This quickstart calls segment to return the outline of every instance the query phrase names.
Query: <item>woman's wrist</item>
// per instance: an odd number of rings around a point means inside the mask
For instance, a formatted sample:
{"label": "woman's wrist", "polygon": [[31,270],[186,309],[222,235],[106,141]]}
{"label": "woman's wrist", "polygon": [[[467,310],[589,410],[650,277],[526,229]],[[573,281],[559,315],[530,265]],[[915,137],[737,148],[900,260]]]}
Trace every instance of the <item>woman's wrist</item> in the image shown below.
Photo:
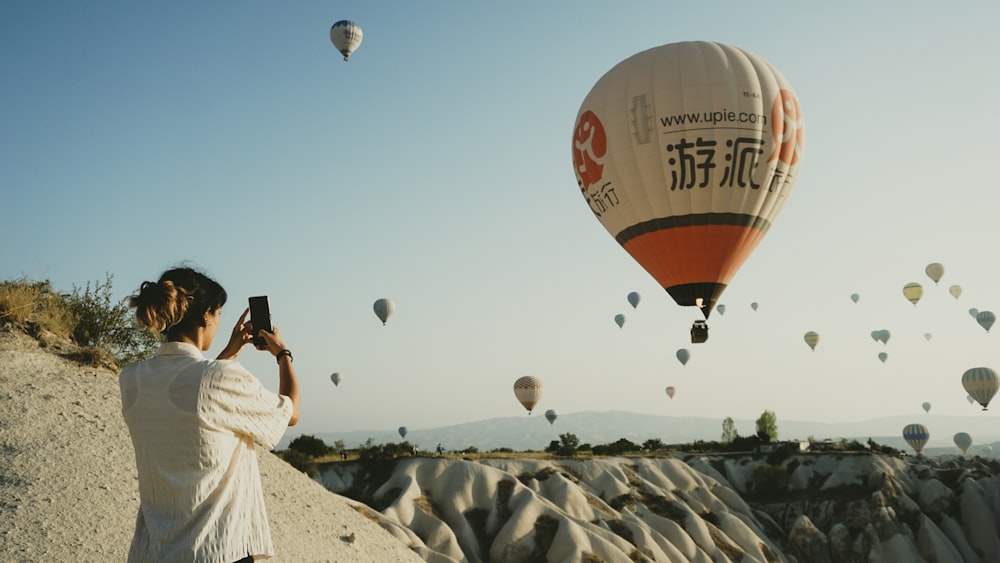
{"label": "woman's wrist", "polygon": [[293,357],[291,351],[283,347],[275,356],[276,357],[276,361],[280,364],[282,358],[288,356],[289,362],[293,362]]}

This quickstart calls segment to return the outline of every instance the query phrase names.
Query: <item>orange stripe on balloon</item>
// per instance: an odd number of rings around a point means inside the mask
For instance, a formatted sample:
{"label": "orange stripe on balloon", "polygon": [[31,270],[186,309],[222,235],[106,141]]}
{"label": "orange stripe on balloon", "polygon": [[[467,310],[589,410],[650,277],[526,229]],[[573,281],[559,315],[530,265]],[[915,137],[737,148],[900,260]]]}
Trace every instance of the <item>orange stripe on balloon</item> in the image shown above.
{"label": "orange stripe on balloon", "polygon": [[710,225],[683,226],[661,229],[635,236],[621,246],[665,288],[683,284],[710,283],[727,284],[763,237],[763,231],[746,226]]}

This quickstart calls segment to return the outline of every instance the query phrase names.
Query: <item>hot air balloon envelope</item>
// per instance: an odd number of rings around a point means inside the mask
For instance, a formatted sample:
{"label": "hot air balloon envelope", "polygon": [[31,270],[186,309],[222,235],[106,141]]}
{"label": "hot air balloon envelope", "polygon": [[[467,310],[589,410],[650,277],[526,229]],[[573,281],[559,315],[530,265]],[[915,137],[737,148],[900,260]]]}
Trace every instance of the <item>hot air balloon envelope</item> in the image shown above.
{"label": "hot air balloon envelope", "polygon": [[760,56],[734,46],[714,42],[694,41],[663,45],[635,54],[618,64],[597,81],[578,109],[572,141],[572,161],[578,186],[592,213],[633,258],[657,280],[680,306],[698,306],[706,318],[731,279],[773,223],[792,191],[804,150],[804,121],[797,97],[785,77]]}
{"label": "hot air balloon envelope", "polygon": [[978,311],[976,315],[976,320],[978,324],[988,332],[993,325],[996,319],[996,317],[994,313],[990,311]]}
{"label": "hot air balloon envelope", "polygon": [[886,352],[879,352],[878,357],[883,364],[887,361],[888,355]]}
{"label": "hot air balloon envelope", "polygon": [[398,432],[401,437],[405,439],[406,435],[407,435],[408,431],[407,427],[403,426],[398,427]]}
{"label": "hot air balloon envelope", "polygon": [[909,424],[903,428],[903,439],[919,454],[929,439],[929,433],[927,428],[921,424]]}
{"label": "hot air balloon envelope", "polygon": [[639,293],[635,292],[631,292],[627,295],[627,299],[634,309],[637,307],[641,299]]}
{"label": "hot air balloon envelope", "polygon": [[330,30],[330,38],[332,43],[343,56],[344,61],[348,60],[350,55],[356,50],[361,43],[363,38],[363,33],[361,27],[349,20],[342,20],[334,23]]}
{"label": "hot air balloon envelope", "polygon": [[923,410],[927,413],[929,413],[931,409],[932,405],[928,402],[923,402],[922,405]]}
{"label": "hot air balloon envelope", "polygon": [[552,425],[558,417],[556,410],[550,409],[545,412],[545,417],[548,422]]}
{"label": "hot air balloon envelope", "polygon": [[669,398],[673,398],[675,394],[676,390],[674,386],[669,386],[665,388],[665,391]]}
{"label": "hot air balloon envelope", "polygon": [[923,292],[923,287],[918,283],[912,282],[905,285],[903,289],[903,294],[912,304],[916,305],[922,296]]}
{"label": "hot air balloon envelope", "polygon": [[334,372],[336,373],[331,374],[331,381],[337,386],[338,386],[342,379],[341,374],[338,372]]}
{"label": "hot air balloon envelope", "polygon": [[962,377],[962,383],[969,396],[973,397],[986,411],[990,401],[1000,388],[1000,381],[995,371],[990,368],[984,367],[978,367],[967,370]]}
{"label": "hot air balloon envelope", "polygon": [[391,299],[385,298],[380,298],[374,302],[373,307],[375,314],[382,322],[384,326],[388,319],[395,311],[395,304]]}
{"label": "hot air balloon envelope", "polygon": [[620,327],[618,328],[622,328],[624,323],[625,323],[625,315],[621,314],[617,314],[614,318],[615,323]]}
{"label": "hot air balloon envelope", "polygon": [[957,285],[953,285],[949,287],[949,293],[956,299],[957,299],[961,296],[962,290],[961,286]]}
{"label": "hot air balloon envelope", "polygon": [[850,298],[854,303],[858,303],[860,296],[858,293],[854,293],[852,294],[851,294]]}
{"label": "hot air balloon envelope", "polygon": [[682,348],[677,350],[676,355],[677,359],[683,364],[681,365],[687,365],[686,364],[690,358],[690,351],[684,348]]}
{"label": "hot air balloon envelope", "polygon": [[804,334],[804,339],[807,344],[813,350],[814,350],[819,341],[819,334],[814,331],[809,331]]}
{"label": "hot air balloon envelope", "polygon": [[528,412],[530,414],[542,397],[543,387],[541,380],[532,376],[523,376],[515,381],[513,388],[515,396]]}
{"label": "hot air balloon envelope", "polygon": [[752,310],[756,311],[758,308],[758,303],[756,302],[752,302],[751,305]]}
{"label": "hot air balloon envelope", "polygon": [[926,266],[925,272],[930,279],[936,284],[937,284],[944,274],[944,268],[942,264],[938,263],[931,263]]}
{"label": "hot air balloon envelope", "polygon": [[957,447],[965,454],[973,442],[971,435],[965,432],[959,432],[954,435],[954,442]]}

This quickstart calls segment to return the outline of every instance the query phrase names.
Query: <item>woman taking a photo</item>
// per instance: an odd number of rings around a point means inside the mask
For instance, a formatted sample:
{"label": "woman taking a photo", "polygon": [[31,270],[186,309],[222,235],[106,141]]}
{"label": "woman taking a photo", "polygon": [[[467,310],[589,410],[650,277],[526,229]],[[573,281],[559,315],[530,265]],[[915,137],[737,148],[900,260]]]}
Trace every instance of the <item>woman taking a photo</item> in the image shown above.
{"label": "woman taking a photo", "polygon": [[279,441],[287,427],[296,424],[299,414],[299,394],[291,356],[276,326],[272,332],[259,331],[268,351],[276,358],[279,377],[279,394],[274,394],[234,359],[253,338],[245,309],[216,361],[202,356],[211,347],[227,297],[225,290],[213,280],[192,268],[175,268],[164,273],[157,282],[144,282],[130,301],[140,325],[166,338],[154,357],[125,368],[120,375],[122,410],[134,446],[139,483],[140,505],[128,561],[221,563],[246,562],[274,555],[258,468],[254,441],[271,450]]}

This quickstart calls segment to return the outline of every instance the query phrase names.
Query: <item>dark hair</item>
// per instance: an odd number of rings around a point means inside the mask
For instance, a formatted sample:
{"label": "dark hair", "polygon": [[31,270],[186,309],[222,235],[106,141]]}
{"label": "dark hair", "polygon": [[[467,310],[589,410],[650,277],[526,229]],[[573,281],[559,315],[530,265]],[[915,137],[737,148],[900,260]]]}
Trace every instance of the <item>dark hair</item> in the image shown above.
{"label": "dark hair", "polygon": [[178,335],[186,334],[199,326],[203,326],[205,313],[214,311],[222,307],[228,298],[222,286],[204,274],[189,267],[181,267],[169,270],[163,273],[157,282],[143,282],[137,294],[130,296],[128,304],[136,309],[136,319],[140,326],[147,328],[157,334],[166,334],[168,340]]}

